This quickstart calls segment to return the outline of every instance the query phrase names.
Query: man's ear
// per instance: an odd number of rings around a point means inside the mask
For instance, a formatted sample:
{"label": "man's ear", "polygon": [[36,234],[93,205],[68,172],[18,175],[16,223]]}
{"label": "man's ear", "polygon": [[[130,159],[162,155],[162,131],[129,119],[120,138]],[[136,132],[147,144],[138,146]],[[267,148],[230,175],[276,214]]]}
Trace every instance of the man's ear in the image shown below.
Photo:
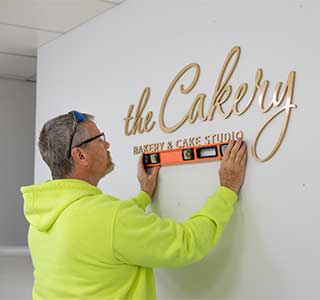
{"label": "man's ear", "polygon": [[76,147],[72,149],[71,154],[72,157],[74,161],[74,163],[82,166],[86,166],[88,165],[87,156],[84,150],[78,147]]}

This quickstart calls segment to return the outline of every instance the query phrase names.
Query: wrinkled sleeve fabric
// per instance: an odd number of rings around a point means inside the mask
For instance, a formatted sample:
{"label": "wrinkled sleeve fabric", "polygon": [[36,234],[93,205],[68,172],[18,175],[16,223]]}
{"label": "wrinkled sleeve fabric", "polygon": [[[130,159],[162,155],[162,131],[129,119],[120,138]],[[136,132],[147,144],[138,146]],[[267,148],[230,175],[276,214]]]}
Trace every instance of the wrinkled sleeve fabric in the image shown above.
{"label": "wrinkled sleeve fabric", "polygon": [[148,205],[151,201],[151,199],[149,195],[145,192],[144,191],[140,191],[136,196],[132,198],[132,199],[137,206],[142,209],[145,210]]}
{"label": "wrinkled sleeve fabric", "polygon": [[148,267],[180,267],[198,261],[208,254],[216,244],[221,236],[224,227],[228,222],[233,212],[233,208],[238,196],[232,191],[224,187],[219,187],[213,195],[209,196],[204,206],[198,211],[190,216],[186,221],[178,223],[168,218],[160,218],[156,213],[145,214],[144,209],[132,203],[136,201],[124,201],[118,209],[114,219],[113,236],[113,252],[116,258],[123,263]]}

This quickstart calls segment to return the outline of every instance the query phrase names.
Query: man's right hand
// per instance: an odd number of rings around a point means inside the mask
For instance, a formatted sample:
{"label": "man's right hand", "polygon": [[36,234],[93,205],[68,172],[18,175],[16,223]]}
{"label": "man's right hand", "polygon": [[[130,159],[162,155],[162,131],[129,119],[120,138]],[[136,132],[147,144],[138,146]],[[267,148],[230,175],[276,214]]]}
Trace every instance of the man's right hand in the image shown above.
{"label": "man's right hand", "polygon": [[155,191],[157,184],[157,180],[160,167],[158,166],[152,168],[150,173],[147,172],[144,166],[143,161],[143,156],[142,154],[139,158],[138,165],[138,170],[137,177],[140,183],[141,190],[147,193],[152,198],[153,195]]}
{"label": "man's right hand", "polygon": [[228,146],[224,154],[220,167],[219,171],[220,181],[221,186],[224,186],[232,190],[238,194],[241,187],[244,181],[246,168],[247,156],[247,146],[245,142],[241,138],[236,141],[231,141]]}

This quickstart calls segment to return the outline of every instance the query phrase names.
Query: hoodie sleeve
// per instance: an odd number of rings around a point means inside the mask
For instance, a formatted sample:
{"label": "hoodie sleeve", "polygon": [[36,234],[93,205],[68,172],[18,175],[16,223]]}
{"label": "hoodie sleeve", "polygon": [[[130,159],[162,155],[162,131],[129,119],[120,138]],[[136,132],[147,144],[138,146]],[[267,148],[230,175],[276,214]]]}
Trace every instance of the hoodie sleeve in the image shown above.
{"label": "hoodie sleeve", "polygon": [[151,199],[149,195],[145,192],[141,190],[136,196],[131,199],[135,202],[138,207],[144,210],[145,210],[148,205],[151,201]]}
{"label": "hoodie sleeve", "polygon": [[124,201],[123,205],[119,207],[114,221],[113,238],[113,251],[116,258],[120,261],[129,264],[140,265],[146,267],[179,267],[200,260],[210,252],[216,244],[221,236],[224,227],[228,222],[233,212],[234,203],[236,202],[237,196],[234,192],[224,187],[219,187],[215,193],[208,198],[203,208],[190,216],[186,221],[178,223],[168,218],[161,218],[157,215],[153,213],[146,215],[144,210],[132,204],[132,201]]}

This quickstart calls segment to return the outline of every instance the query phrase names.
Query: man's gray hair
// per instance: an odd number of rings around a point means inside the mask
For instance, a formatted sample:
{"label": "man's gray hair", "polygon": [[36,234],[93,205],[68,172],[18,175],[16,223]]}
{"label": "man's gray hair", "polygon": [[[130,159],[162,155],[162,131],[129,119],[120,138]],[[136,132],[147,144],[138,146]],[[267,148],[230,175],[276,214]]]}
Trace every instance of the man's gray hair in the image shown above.
{"label": "man's gray hair", "polygon": [[[44,125],[40,133],[38,145],[42,158],[50,168],[53,179],[60,179],[67,178],[71,172],[73,167],[73,159],[68,157],[69,144],[73,129],[74,120],[72,114],[64,114],[47,121]],[[95,116],[83,113],[86,121],[78,122],[73,139],[72,146],[73,147],[79,144],[90,137],[84,124],[89,120],[93,120]]]}

